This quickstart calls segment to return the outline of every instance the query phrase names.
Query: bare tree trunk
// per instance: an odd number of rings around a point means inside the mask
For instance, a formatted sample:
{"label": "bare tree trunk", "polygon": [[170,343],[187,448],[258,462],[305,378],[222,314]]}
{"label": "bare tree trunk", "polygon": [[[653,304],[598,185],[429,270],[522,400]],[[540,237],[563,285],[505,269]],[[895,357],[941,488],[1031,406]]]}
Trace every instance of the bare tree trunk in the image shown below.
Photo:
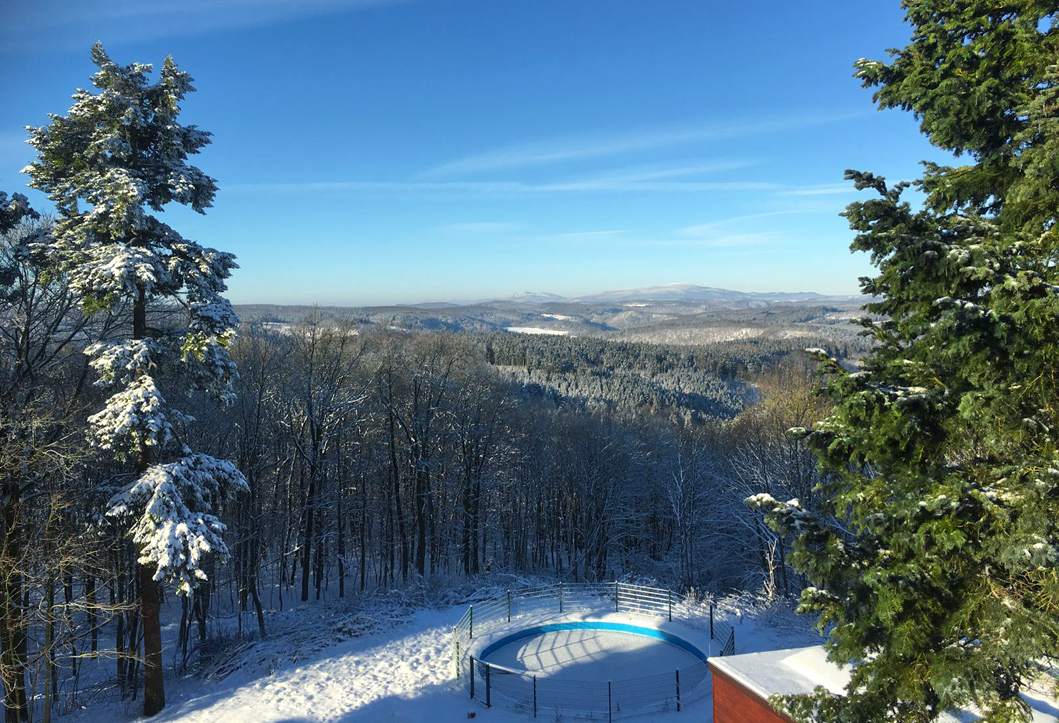
{"label": "bare tree trunk", "polygon": [[367,553],[366,549],[367,491],[367,485],[366,481],[362,476],[360,480],[361,492],[361,503],[360,518],[359,541],[360,550],[359,569],[359,590],[364,591],[366,584],[366,559]]}
{"label": "bare tree trunk", "polygon": [[[150,566],[137,563],[139,568],[141,611],[144,647],[144,716],[153,716],[165,708],[165,698],[162,665],[162,645],[160,619],[160,595],[159,584],[154,579],[155,570]],[[144,287],[139,285],[133,307],[133,339],[138,340],[146,337],[146,293]],[[143,474],[151,464],[150,454],[146,446],[136,459],[137,472]]]}
{"label": "bare tree trunk", "polygon": [[309,580],[311,564],[312,543],[314,536],[314,513],[316,486],[315,472],[311,470],[305,506],[305,520],[303,528],[301,569],[301,601],[306,602],[309,598]]}
{"label": "bare tree trunk", "polygon": [[[123,610],[117,616],[115,627],[116,675],[119,690],[123,700],[128,686],[127,669],[127,659],[125,653],[125,624],[126,614]],[[125,568],[121,552],[121,544],[116,547],[114,555],[114,576],[111,588],[110,600],[112,607],[119,606],[125,602],[124,590],[125,580]]]}
{"label": "bare tree trunk", "polygon": [[401,549],[401,574],[402,580],[407,580],[409,557],[409,548],[405,523],[404,512],[401,504],[400,487],[400,475],[396,450],[396,435],[394,414],[391,410],[388,415],[389,433],[389,448],[394,500],[394,508],[396,512],[396,518]]}
{"label": "bare tree trunk", "polygon": [[194,597],[193,612],[197,624],[198,634],[200,642],[205,641],[207,636],[207,628],[208,612],[210,604],[210,590],[208,585],[200,585],[195,588],[193,593]]}
{"label": "bare tree trunk", "polygon": [[28,720],[28,709],[25,682],[26,651],[24,610],[22,606],[23,580],[23,571],[19,569],[22,556],[22,527],[18,518],[19,498],[17,483],[6,483],[4,492],[6,501],[3,508],[5,531],[2,555],[4,563],[0,585],[0,672],[3,678],[5,719],[6,723],[17,723]]}
{"label": "bare tree trunk", "polygon": [[343,508],[342,504],[343,498],[341,475],[337,492],[336,520],[337,534],[337,557],[339,592],[339,598],[345,598],[345,536],[344,532],[345,524],[343,517]]}
{"label": "bare tree trunk", "polygon": [[91,642],[91,652],[94,657],[98,652],[98,634],[99,630],[96,594],[96,577],[90,572],[85,579],[85,595],[88,607],[87,612],[88,623],[90,628]]}
{"label": "bare tree trunk", "polygon": [[144,659],[144,716],[153,716],[165,708],[165,698],[162,665],[162,645],[160,623],[160,595],[159,584],[154,579],[154,570],[148,565],[138,564],[140,584],[141,614],[143,629]]}

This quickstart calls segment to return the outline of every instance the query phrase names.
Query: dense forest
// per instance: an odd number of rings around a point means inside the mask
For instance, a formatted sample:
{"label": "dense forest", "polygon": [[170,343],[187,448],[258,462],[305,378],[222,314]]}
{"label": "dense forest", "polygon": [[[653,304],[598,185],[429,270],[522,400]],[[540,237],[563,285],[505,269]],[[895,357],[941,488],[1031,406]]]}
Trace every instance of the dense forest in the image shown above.
{"label": "dense forest", "polygon": [[[783,544],[741,500],[759,490],[810,501],[816,476],[814,458],[784,430],[810,424],[824,414],[806,356],[793,345],[753,341],[694,348],[559,337],[382,330],[310,311],[294,325],[244,324],[229,349],[239,369],[231,405],[217,406],[204,392],[195,392],[177,375],[162,382],[162,393],[183,411],[173,427],[180,444],[235,463],[247,486],[209,500],[225,531],[229,556],[205,550],[200,565],[207,579],[181,599],[181,656],[208,637],[214,617],[235,615],[244,634],[267,635],[266,611],[308,600],[351,596],[379,588],[500,571],[549,574],[572,580],[644,577],[705,591],[765,588],[774,595],[792,595],[803,584],[782,564]],[[89,442],[89,417],[105,397],[85,349],[112,339],[130,324],[131,308],[86,317],[62,274],[39,272],[30,250],[50,233],[50,224],[27,217],[3,237],[3,414],[5,449],[3,600],[6,670],[51,701],[72,701],[82,656],[114,655],[116,680],[131,696],[142,673],[136,655],[141,639],[136,545],[105,509],[129,477],[128,468]],[[161,302],[146,309],[146,324],[162,337],[184,324],[182,308]]]}

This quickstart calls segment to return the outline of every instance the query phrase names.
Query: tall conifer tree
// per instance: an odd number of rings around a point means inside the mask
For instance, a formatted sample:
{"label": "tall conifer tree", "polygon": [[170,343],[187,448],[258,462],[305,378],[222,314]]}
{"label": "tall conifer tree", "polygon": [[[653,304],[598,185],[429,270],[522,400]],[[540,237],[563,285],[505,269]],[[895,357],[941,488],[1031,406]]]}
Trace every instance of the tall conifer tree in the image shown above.
{"label": "tall conifer tree", "polygon": [[[213,394],[224,403],[231,399],[230,383],[236,370],[226,350],[239,321],[223,294],[235,257],[188,241],[154,215],[175,201],[202,213],[210,206],[216,190],[215,181],[186,160],[209,143],[209,133],[178,123],[181,99],[192,90],[192,79],[167,57],[156,82],[149,83],[150,64],[115,65],[97,42],[91,56],[99,70],[91,79],[98,93],[78,89],[68,116],[52,115],[49,125],[31,130],[31,143],[40,155],[27,169],[32,186],[48,193],[61,215],[55,227],[56,247],[73,285],[90,313],[109,313],[123,307],[133,311],[127,337],[87,349],[102,385],[115,390],[103,409],[89,419],[95,444],[136,468],[130,482],[110,500],[106,515],[126,520],[138,551],[145,662],[144,714],[151,715],[164,708],[159,610],[159,583],[174,582],[183,594],[206,577],[200,567],[204,554],[227,555],[222,526],[211,510],[222,491],[246,486],[242,476],[231,463],[193,452],[179,440],[176,425],[188,418],[168,405],[161,392],[165,379]],[[175,333],[148,325],[149,307],[175,311],[184,318]]]}
{"label": "tall conifer tree", "polygon": [[878,197],[849,205],[846,215],[856,236],[852,249],[868,252],[879,273],[862,281],[863,292],[880,298],[865,307],[886,320],[861,322],[878,343],[862,370],[850,373],[820,354],[830,378],[826,393],[836,405],[831,416],[806,434],[829,476],[823,486],[833,514],[849,524],[839,530],[803,510],[797,500],[782,503],[762,494],[747,501],[768,511],[772,525],[797,539],[790,560],[816,584],[803,593],[801,609],[820,613],[833,660],[859,663],[843,700],[819,690],[815,696],[779,698],[773,703],[802,721],[932,721],[949,708],[973,708],[991,722],[1028,720],[1029,711],[1020,694],[1040,673],[1039,665],[1059,657],[1059,231],[1059,56],[1058,3],[1039,0],[904,0],[913,40],[886,62],[858,60],[856,73],[874,92],[879,107],[912,110],[932,144],[956,154],[957,166],[928,165],[915,185],[926,197],[920,209],[901,199],[907,183],[891,185],[870,173],[848,172],[846,176]]}

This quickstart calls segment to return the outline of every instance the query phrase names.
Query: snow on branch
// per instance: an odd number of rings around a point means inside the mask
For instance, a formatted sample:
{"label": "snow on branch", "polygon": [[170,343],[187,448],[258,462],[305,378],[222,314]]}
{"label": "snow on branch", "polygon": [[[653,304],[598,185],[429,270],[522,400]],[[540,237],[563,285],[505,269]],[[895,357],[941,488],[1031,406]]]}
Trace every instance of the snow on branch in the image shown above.
{"label": "snow on branch", "polygon": [[111,517],[136,517],[130,531],[140,550],[139,563],[156,567],[155,580],[176,583],[179,594],[186,594],[199,583],[208,579],[201,567],[204,556],[212,552],[222,560],[228,557],[228,549],[222,537],[225,527],[215,516],[205,511],[211,508],[211,502],[223,492],[248,489],[245,478],[232,463],[205,455],[198,454],[181,458],[171,463],[151,466],[137,479],[110,500],[106,514]]}
{"label": "snow on branch", "polygon": [[151,376],[144,374],[130,383],[127,387],[109,398],[103,410],[89,417],[95,442],[101,449],[113,451],[118,458],[123,460],[139,453],[148,447],[160,448],[172,440],[172,429],[165,412],[165,401]]}
{"label": "snow on branch", "polygon": [[100,375],[100,379],[96,382],[97,386],[105,387],[115,384],[127,384],[142,374],[149,374],[154,366],[151,360],[151,352],[155,350],[156,345],[148,339],[100,342],[89,345],[85,350],[85,354],[91,358],[90,365]]}
{"label": "snow on branch", "polygon": [[71,268],[69,273],[71,286],[81,294],[97,299],[113,298],[123,294],[134,294],[141,285],[149,295],[158,286],[167,284],[168,275],[157,253],[147,248],[129,246],[122,244],[93,244],[88,247],[81,262]]}

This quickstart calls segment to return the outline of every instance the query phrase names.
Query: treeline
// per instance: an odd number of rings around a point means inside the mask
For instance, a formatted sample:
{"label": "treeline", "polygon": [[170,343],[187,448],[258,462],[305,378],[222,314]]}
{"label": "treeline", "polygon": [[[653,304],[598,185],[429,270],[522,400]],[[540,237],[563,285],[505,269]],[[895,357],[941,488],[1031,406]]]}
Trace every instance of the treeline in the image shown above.
{"label": "treeline", "polygon": [[[760,556],[711,555],[745,533],[735,528],[733,515],[749,520],[739,490],[773,489],[772,478],[787,480],[795,493],[810,499],[814,466],[797,443],[782,434],[788,427],[808,424],[820,414],[811,380],[799,366],[778,366],[757,383],[767,399],[733,421],[704,416],[697,425],[674,425],[667,416],[590,405],[540,390],[504,371],[507,354],[569,344],[568,358],[581,358],[586,368],[617,366],[627,350],[626,371],[655,365],[659,374],[678,359],[693,368],[708,357],[683,349],[651,349],[646,345],[617,345],[581,340],[525,341],[521,337],[367,332],[311,316],[285,333],[247,327],[231,351],[241,368],[237,403],[203,426],[199,446],[236,461],[250,483],[250,501],[240,501],[232,537],[237,552],[232,570],[240,590],[253,600],[257,586],[294,591],[301,600],[350,589],[400,584],[415,576],[471,575],[490,570],[549,571],[575,579],[602,579],[621,574],[650,574],[688,585],[723,587],[752,585],[771,572]],[[693,507],[697,533],[686,540],[695,549],[683,569],[676,553],[680,503]],[[704,373],[688,392],[705,396],[718,378]],[[674,480],[682,477],[695,500],[675,501]]]}
{"label": "treeline", "polygon": [[711,419],[732,418],[758,398],[752,381],[776,367],[791,366],[809,373],[813,364],[803,351],[808,346],[816,346],[843,360],[849,352],[847,345],[829,341],[751,340],[694,347],[543,335],[495,334],[483,336],[488,359],[529,390],[551,397],[557,401],[578,401],[617,412],[661,416],[679,425],[702,424]]}

